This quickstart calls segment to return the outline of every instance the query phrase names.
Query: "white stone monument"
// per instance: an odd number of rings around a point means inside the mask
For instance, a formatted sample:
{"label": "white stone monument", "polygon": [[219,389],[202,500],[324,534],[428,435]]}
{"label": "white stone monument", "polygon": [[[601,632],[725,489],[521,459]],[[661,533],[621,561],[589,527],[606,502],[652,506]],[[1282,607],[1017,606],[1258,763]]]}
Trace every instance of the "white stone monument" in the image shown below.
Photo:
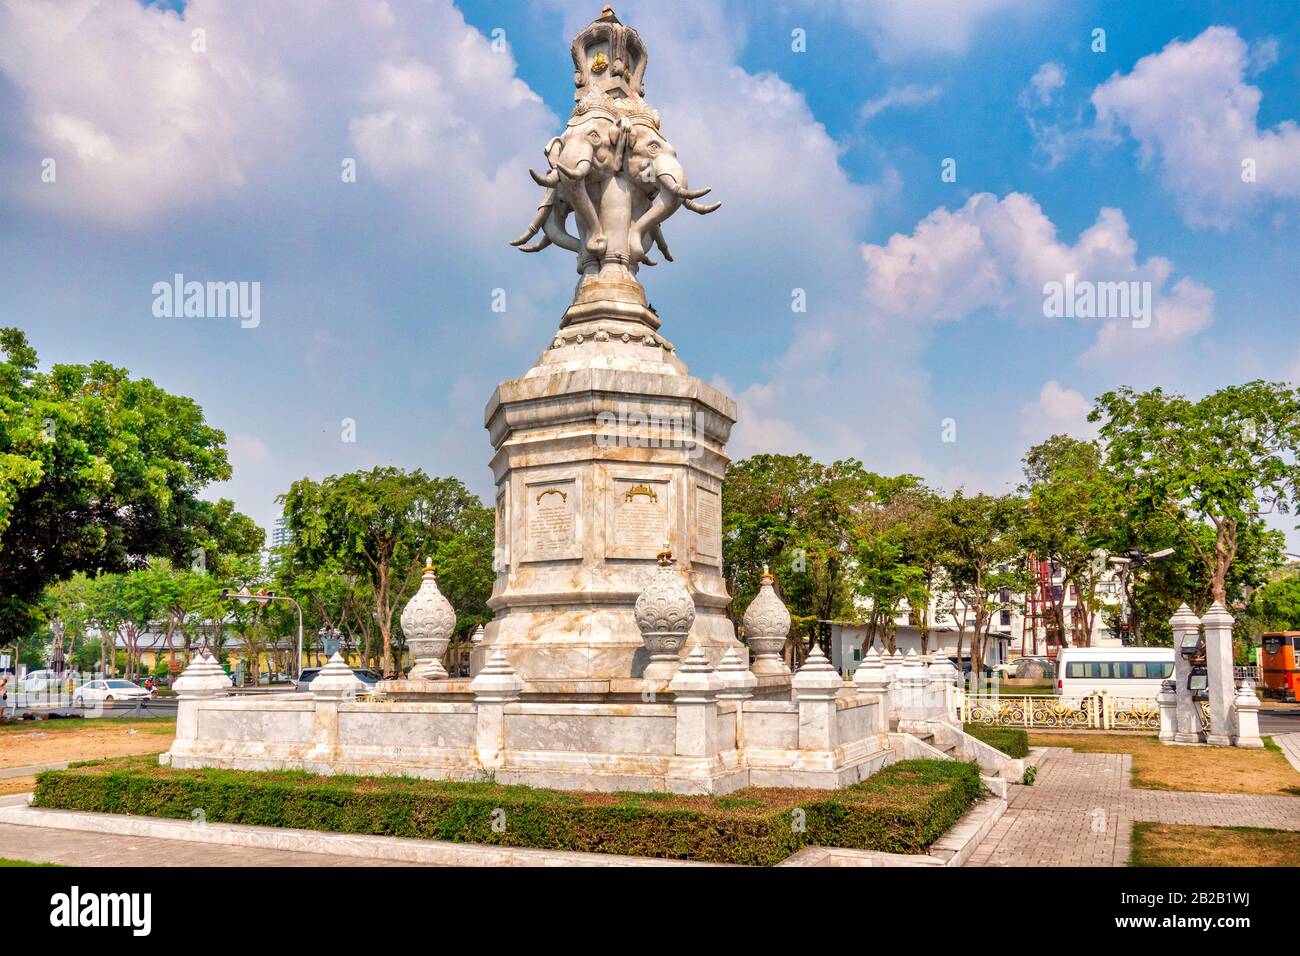
{"label": "white stone monument", "polygon": [[[524,376],[500,384],[487,405],[485,420],[494,449],[498,569],[483,649],[503,651],[533,692],[633,693],[651,662],[632,613],[635,600],[655,572],[656,557],[667,541],[696,611],[688,642],[715,664],[738,642],[725,612],[729,599],[722,576],[721,485],[728,460],[724,448],[737,413],[734,400],[694,377],[660,330],[660,318],[650,306],[637,275],[655,247],[670,261],[661,225],[681,207],[703,214],[718,208],[695,202],[706,190],[693,190],[655,111],[643,97],[648,54],[638,34],[608,8],[572,41],[577,103],[565,131],[546,146],[547,171],[532,176],[545,189],[537,215],[516,246],[543,235],[528,252],[554,245],[575,253],[579,278],[573,298],[549,346]],[[578,234],[566,231],[570,212]]]}

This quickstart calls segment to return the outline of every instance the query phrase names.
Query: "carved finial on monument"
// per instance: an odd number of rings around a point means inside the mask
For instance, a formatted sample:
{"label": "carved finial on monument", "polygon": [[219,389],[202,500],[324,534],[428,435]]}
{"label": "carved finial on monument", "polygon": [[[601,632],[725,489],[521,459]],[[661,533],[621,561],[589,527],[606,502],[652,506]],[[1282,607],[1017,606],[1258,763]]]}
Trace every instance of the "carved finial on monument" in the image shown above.
{"label": "carved finial on monument", "polygon": [[410,676],[415,679],[437,680],[447,678],[448,674],[442,663],[442,657],[446,653],[456,621],[455,610],[439,590],[432,561],[427,559],[419,588],[403,610],[400,621],[413,660]]}
{"label": "carved finial on monument", "polygon": [[774,578],[764,563],[759,592],[747,609],[743,617],[746,638],[754,655],[752,670],[758,675],[789,675],[790,671],[782,656],[791,624],[791,619],[788,610],[774,590]]}
{"label": "carved finial on monument", "polygon": [[671,551],[666,548],[657,555],[658,567],[655,575],[637,599],[634,608],[634,616],[650,659],[642,676],[649,681],[671,679],[678,669],[679,657],[695,619],[694,601],[673,564]]}
{"label": "carved finial on monument", "polygon": [[[576,105],[565,130],[544,147],[548,168],[545,173],[529,172],[545,192],[526,231],[510,244],[532,253],[553,244],[577,254],[577,269],[581,276],[574,305],[600,301],[623,303],[622,314],[658,328],[636,276],[641,264],[656,265],[648,253],[656,245],[666,261],[672,259],[660,226],[681,207],[706,215],[721,205],[697,203],[710,189],[691,190],[675,149],[660,131],[660,115],[643,100],[647,51],[637,31],[621,23],[608,4],[598,17],[576,35],[572,43]],[[567,222],[572,213],[577,234],[569,232]],[[540,231],[543,237],[532,245],[525,245]],[[566,322],[582,319],[571,313]]]}

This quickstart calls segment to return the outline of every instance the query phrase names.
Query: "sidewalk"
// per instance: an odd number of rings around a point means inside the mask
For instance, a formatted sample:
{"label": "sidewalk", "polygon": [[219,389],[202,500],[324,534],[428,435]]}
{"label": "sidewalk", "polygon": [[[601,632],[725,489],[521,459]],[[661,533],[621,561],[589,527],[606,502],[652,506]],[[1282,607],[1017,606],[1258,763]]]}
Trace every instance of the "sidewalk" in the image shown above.
{"label": "sidewalk", "polygon": [[1125,754],[1081,753],[1049,747],[1033,786],[1010,786],[1008,811],[971,856],[968,866],[1125,866],[1128,860],[1132,822],[1145,821],[1212,826],[1247,826],[1300,831],[1300,798],[1293,797],[1141,790],[1130,786],[1132,757]]}

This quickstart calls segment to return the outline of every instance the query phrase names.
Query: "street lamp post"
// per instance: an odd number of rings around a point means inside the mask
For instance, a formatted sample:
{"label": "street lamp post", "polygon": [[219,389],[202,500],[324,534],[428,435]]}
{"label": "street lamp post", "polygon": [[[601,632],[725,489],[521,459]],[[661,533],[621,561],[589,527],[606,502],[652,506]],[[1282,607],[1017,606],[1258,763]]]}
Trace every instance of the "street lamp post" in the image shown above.
{"label": "street lamp post", "polygon": [[250,593],[246,587],[237,592],[232,592],[228,589],[222,589],[221,598],[229,600],[237,600],[243,603],[254,601],[264,605],[272,601],[285,601],[293,605],[297,614],[297,649],[294,678],[300,677],[302,670],[303,636],[303,619],[301,607],[296,600],[290,597],[277,595],[272,592]]}
{"label": "street lamp post", "polygon": [[1126,604],[1130,638],[1137,646],[1141,646],[1141,630],[1140,619],[1136,611],[1135,573],[1152,561],[1161,559],[1174,554],[1175,548],[1166,548],[1156,552],[1148,553],[1135,548],[1125,552],[1123,556],[1109,557],[1108,562],[1120,566],[1122,596]]}

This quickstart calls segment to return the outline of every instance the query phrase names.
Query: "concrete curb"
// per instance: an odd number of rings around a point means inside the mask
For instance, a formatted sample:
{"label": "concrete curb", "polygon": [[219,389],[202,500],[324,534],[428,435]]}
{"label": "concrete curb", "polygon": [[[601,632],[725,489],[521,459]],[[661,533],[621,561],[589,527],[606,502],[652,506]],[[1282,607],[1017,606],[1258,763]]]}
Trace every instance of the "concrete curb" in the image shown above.
{"label": "concrete curb", "polygon": [[927,854],[899,854],[826,847],[807,847],[781,862],[777,866],[810,867],[838,866],[847,867],[892,867],[896,866],[917,867],[961,867],[1006,811],[1007,800],[994,797],[985,799],[975,804],[961,819],[933,844]]}
{"label": "concrete curb", "polygon": [[22,805],[0,806],[0,823],[37,827],[222,845],[401,861],[435,866],[618,867],[711,866],[716,864],[615,855],[489,846],[483,845],[230,824],[200,823],[160,818],[43,809]]}

